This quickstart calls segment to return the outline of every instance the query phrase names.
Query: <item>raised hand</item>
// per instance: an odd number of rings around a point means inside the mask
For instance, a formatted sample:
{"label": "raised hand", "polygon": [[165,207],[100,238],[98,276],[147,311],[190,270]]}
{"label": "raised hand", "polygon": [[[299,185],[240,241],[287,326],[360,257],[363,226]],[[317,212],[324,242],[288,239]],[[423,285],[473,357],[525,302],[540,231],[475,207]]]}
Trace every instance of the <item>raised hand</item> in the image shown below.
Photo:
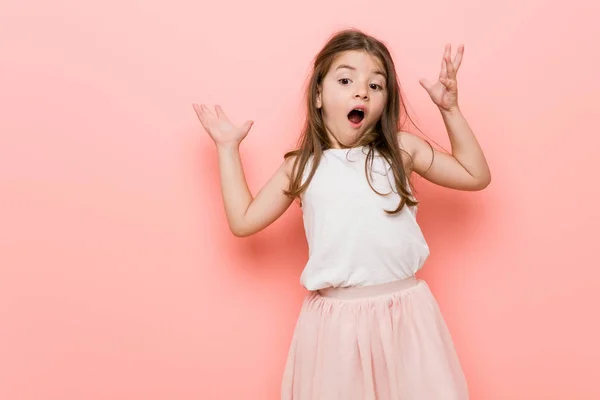
{"label": "raised hand", "polygon": [[203,127],[208,133],[217,146],[239,145],[241,142],[247,135],[254,122],[252,121],[247,121],[242,127],[237,127],[232,124],[227,117],[220,106],[215,106],[215,110],[216,114],[211,111],[206,105],[193,104],[193,107]]}
{"label": "raised hand", "polygon": [[433,83],[425,79],[419,80],[419,83],[426,89],[432,100],[442,111],[450,111],[458,109],[457,88],[457,73],[463,58],[464,46],[460,45],[453,62],[451,59],[451,46],[447,44],[444,52],[439,79]]}

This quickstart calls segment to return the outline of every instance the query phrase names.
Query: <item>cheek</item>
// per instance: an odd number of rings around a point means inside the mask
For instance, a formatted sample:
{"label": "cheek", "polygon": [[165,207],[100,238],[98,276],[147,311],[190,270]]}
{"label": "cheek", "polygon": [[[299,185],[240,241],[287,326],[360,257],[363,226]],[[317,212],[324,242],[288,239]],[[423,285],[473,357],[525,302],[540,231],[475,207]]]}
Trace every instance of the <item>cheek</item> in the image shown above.
{"label": "cheek", "polygon": [[380,118],[386,105],[387,98],[384,96],[380,96],[382,97],[378,98],[374,105],[373,109],[373,113],[372,115],[376,117],[376,120]]}
{"label": "cheek", "polygon": [[340,116],[347,113],[346,109],[347,107],[343,102],[333,96],[328,97],[324,98],[323,107],[325,113],[330,116]]}

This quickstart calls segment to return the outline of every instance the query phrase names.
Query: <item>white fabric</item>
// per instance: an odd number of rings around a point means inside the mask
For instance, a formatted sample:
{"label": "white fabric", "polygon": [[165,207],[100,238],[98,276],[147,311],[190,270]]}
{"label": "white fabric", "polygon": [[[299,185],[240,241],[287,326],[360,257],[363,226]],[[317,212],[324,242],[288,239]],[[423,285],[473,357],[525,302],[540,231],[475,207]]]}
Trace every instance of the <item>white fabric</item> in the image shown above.
{"label": "white fabric", "polygon": [[[371,174],[371,184],[378,191],[387,195],[382,196],[374,192],[369,185],[365,171],[367,148],[329,149],[325,151],[314,177],[301,199],[304,223],[309,249],[309,259],[300,278],[301,284],[309,290],[317,290],[329,287],[357,287],[385,283],[413,276],[422,267],[429,255],[429,248],[416,219],[417,207],[405,206],[399,214],[389,215],[384,210],[393,210],[398,206],[400,198],[396,191],[390,165],[377,153],[374,158]],[[310,162],[305,171],[305,179],[310,171]]]}

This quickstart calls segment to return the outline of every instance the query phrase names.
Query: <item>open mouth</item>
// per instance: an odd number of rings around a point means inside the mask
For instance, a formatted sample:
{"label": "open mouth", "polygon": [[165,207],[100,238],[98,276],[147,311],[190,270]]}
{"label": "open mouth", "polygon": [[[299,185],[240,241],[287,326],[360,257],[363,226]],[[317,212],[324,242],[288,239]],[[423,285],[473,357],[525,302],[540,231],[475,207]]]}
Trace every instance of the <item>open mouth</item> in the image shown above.
{"label": "open mouth", "polygon": [[364,118],[365,114],[364,110],[360,109],[353,109],[348,115],[348,119],[354,124],[360,124]]}

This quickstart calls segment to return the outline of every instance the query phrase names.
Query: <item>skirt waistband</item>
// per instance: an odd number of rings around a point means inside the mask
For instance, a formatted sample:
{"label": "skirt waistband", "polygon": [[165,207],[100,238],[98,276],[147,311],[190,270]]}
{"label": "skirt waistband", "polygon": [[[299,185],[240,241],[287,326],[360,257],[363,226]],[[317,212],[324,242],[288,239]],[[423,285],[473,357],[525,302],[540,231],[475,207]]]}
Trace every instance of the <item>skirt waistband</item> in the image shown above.
{"label": "skirt waistband", "polygon": [[414,276],[386,283],[366,286],[344,287],[332,287],[321,289],[317,291],[321,296],[325,297],[345,299],[372,297],[382,295],[389,294],[413,287],[417,285],[420,281]]}

